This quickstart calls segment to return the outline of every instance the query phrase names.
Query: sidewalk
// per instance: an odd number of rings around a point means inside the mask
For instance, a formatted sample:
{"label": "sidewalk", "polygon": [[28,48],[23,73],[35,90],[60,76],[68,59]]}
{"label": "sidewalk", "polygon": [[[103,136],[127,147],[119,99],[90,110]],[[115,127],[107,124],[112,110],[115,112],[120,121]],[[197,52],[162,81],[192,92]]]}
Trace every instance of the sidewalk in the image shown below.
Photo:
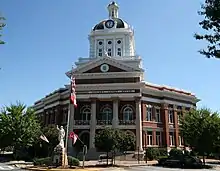
{"label": "sidewalk", "polygon": [[[100,163],[96,160],[94,161],[85,161],[85,169],[79,168],[66,169],[58,168],[54,168],[38,167],[34,167],[26,168],[26,169],[34,171],[66,171],[98,171],[106,167],[103,166],[102,168],[101,163]],[[138,164],[138,161],[117,161],[119,160],[115,161],[115,167],[128,167],[143,166],[152,165],[157,163],[157,161],[148,161],[147,163],[144,161],[140,161]],[[80,161],[80,166],[82,166],[83,161]],[[104,163],[102,164],[107,164],[105,163]],[[109,163],[110,165],[110,162]]]}
{"label": "sidewalk", "polygon": [[[157,161],[147,161],[147,163],[144,161],[140,161],[138,164],[138,161],[124,161],[116,160],[115,162],[115,166],[118,167],[125,167],[140,166],[144,166],[157,164]],[[94,167],[98,165],[106,164],[106,162],[104,163],[100,163],[96,160],[94,161],[85,161],[85,167]],[[82,166],[83,162],[81,160],[80,162],[80,166]],[[109,165],[111,162],[111,160],[109,160]]]}

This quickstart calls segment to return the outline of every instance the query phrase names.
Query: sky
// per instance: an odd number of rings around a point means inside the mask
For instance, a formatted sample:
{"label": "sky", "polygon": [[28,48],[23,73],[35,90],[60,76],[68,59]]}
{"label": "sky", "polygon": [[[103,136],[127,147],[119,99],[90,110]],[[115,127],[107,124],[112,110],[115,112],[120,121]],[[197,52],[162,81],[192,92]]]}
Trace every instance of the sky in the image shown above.
{"label": "sky", "polygon": [[[107,6],[110,0],[67,0],[63,1],[59,0],[16,0],[0,0],[0,12],[7,19],[2,38],[6,41],[6,45],[0,45],[0,89],[0,106],[7,105],[19,101],[27,105],[33,105],[35,101],[70,82],[65,74],[79,57],[88,57],[89,49],[88,35],[93,27],[101,20],[108,17]],[[197,52],[205,46],[205,42],[198,41],[193,38],[193,34],[197,32],[203,32],[198,23],[203,18],[197,14],[203,0],[186,0],[182,1],[178,0],[161,1],[149,0],[116,0],[120,7],[119,12],[119,16],[133,26],[135,30],[136,53],[142,57],[145,71],[145,80],[152,83],[171,86],[193,92],[201,100],[198,104],[198,107],[207,107],[215,111],[220,109],[219,99],[220,91],[220,79],[217,75],[220,69],[220,60],[214,59],[208,59]]]}

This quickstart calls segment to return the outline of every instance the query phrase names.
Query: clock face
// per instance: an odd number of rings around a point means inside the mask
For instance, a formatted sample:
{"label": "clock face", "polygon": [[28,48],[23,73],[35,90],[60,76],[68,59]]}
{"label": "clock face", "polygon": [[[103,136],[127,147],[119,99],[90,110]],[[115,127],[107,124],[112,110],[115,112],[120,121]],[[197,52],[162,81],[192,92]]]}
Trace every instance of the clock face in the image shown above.
{"label": "clock face", "polygon": [[114,27],[114,23],[115,24],[113,20],[108,20],[105,22],[105,26],[108,28],[110,28]]}
{"label": "clock face", "polygon": [[108,72],[109,68],[109,65],[105,64],[103,64],[103,66],[102,64],[100,68],[102,72]]}

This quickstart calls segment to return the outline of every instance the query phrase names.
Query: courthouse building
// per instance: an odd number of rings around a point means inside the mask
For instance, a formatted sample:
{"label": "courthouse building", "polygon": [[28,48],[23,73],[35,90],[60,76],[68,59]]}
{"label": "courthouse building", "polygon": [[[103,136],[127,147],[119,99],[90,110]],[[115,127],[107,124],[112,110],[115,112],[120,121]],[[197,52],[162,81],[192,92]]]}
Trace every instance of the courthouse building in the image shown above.
{"label": "courthouse building", "polygon": [[[136,139],[136,148],[142,150],[148,147],[167,147],[167,149],[174,147],[183,147],[183,142],[178,130],[179,118],[185,110],[189,110],[196,107],[196,103],[199,101],[194,94],[180,89],[150,83],[144,79],[144,71],[142,67],[142,57],[135,54],[135,50],[134,31],[129,24],[119,17],[119,7],[115,2],[111,2],[107,8],[109,13],[107,19],[102,20],[93,27],[89,35],[89,58],[80,58],[75,63],[76,67],[71,71],[67,71],[66,76],[70,77],[72,73],[76,80],[76,93],[78,106],[73,113],[74,116],[70,122],[73,129],[88,146],[89,149],[94,149],[94,138],[97,131],[108,126],[121,129],[135,135]],[[54,124],[66,126],[69,102],[69,94],[70,84],[53,92],[34,103],[34,107],[37,113],[45,125]]]}

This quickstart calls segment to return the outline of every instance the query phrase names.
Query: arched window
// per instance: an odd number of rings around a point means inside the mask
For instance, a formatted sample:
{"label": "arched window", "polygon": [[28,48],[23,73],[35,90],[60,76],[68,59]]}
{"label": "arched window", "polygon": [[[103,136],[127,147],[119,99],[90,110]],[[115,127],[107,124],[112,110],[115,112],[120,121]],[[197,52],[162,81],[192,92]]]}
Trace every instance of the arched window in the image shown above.
{"label": "arched window", "polygon": [[124,106],[123,113],[123,120],[128,121],[133,120],[133,112],[134,114],[132,107],[130,106],[126,106],[125,108]]}
{"label": "arched window", "polygon": [[81,119],[84,120],[90,120],[91,114],[91,110],[90,106],[86,105],[87,106],[83,106],[80,113],[81,113]]}
{"label": "arched window", "polygon": [[103,108],[102,111],[102,120],[112,120],[112,109],[109,107],[107,106]]}

